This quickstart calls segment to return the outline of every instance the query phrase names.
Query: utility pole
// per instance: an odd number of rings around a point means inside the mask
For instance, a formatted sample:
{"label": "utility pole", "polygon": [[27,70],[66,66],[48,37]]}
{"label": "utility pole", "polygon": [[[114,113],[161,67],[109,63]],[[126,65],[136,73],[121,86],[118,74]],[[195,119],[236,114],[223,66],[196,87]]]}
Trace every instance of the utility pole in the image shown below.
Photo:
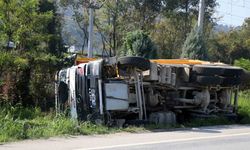
{"label": "utility pole", "polygon": [[92,58],[93,56],[93,30],[94,26],[93,28],[94,20],[94,7],[93,2],[94,1],[90,0],[89,11],[89,33],[88,48],[88,58]]}
{"label": "utility pole", "polygon": [[198,22],[198,26],[199,30],[203,33],[204,20],[205,6],[205,0],[200,0],[199,3],[199,11]]}
{"label": "utility pole", "polygon": [[93,56],[93,38],[94,30],[93,32],[94,26],[94,9],[100,9],[105,1],[101,4],[99,4],[95,1],[97,0],[90,0],[90,3],[88,7],[89,9],[89,33],[88,48],[88,58],[92,58]]}
{"label": "utility pole", "polygon": [[89,10],[89,33],[88,48],[88,58],[92,58],[93,56],[93,31],[94,17],[94,12],[93,8],[90,7]]}

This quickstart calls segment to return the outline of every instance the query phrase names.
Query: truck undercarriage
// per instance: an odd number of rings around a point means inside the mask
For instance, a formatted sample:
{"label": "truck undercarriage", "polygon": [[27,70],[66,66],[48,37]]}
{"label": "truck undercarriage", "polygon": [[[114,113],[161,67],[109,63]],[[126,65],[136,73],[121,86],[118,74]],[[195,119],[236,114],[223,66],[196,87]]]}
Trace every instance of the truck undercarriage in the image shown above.
{"label": "truck undercarriage", "polygon": [[69,68],[63,69],[56,75],[57,80],[56,85],[56,108],[58,113],[67,111],[73,119],[94,121],[100,123],[111,124],[137,121],[154,123],[159,124],[174,124],[183,116],[189,115],[203,117],[207,117],[217,115],[222,115],[235,116],[237,112],[238,91],[243,82],[246,82],[246,76],[242,68],[230,66],[225,64],[191,60],[149,60],[139,57],[124,57],[118,58],[114,58],[94,60],[88,62],[84,62]]}

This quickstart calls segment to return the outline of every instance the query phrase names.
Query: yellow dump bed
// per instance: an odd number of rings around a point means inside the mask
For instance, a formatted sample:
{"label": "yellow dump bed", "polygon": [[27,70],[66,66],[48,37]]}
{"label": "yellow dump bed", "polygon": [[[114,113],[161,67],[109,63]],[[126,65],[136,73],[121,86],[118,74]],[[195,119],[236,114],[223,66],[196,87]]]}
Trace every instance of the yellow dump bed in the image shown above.
{"label": "yellow dump bed", "polygon": [[190,65],[205,64],[210,64],[210,62],[198,60],[184,59],[152,59],[149,61],[159,64],[185,64]]}
{"label": "yellow dump bed", "polygon": [[75,61],[75,65],[77,65],[83,63],[88,63],[89,61],[93,61],[98,59],[100,58],[88,58],[84,57],[84,58],[77,57]]}
{"label": "yellow dump bed", "polygon": [[[186,59],[152,59],[149,61],[159,64],[179,64],[194,65],[209,64],[215,64],[207,61],[196,60]],[[75,63],[77,65],[83,63],[88,63],[90,61],[97,60],[101,58],[91,58],[81,57],[77,57]]]}

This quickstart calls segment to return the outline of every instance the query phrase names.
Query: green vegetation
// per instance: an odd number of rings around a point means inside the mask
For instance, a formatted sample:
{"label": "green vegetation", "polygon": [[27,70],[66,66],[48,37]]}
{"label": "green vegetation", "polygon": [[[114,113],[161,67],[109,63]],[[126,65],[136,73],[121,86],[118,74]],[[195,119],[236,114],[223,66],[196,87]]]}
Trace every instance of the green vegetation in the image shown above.
{"label": "green vegetation", "polygon": [[24,106],[35,106],[39,107],[43,110],[49,110],[53,105],[54,101],[53,88],[54,74],[61,66],[60,60],[63,56],[62,40],[60,37],[60,26],[59,17],[56,13],[56,7],[54,2],[50,0],[42,0],[44,1],[36,0],[8,0],[4,1],[0,1],[0,104],[3,102],[7,102],[12,105],[20,103]]}
{"label": "green vegetation", "polygon": [[25,139],[46,138],[56,136],[84,135],[99,134],[107,134],[119,132],[128,132],[133,133],[144,132],[152,130],[161,129],[169,129],[184,128],[205,126],[214,125],[226,125],[238,123],[241,124],[250,124],[250,105],[249,92],[241,92],[239,99],[239,120],[231,120],[222,117],[205,119],[197,119],[191,120],[182,124],[178,124],[173,126],[159,125],[148,125],[137,127],[139,126],[129,126],[125,128],[109,127],[101,125],[97,125],[89,122],[81,122],[79,123],[66,117],[63,115],[59,116],[55,116],[53,112],[49,113],[42,113],[39,108],[29,108],[18,105],[14,107],[9,105],[0,108],[0,143]]}
{"label": "green vegetation", "polygon": [[156,54],[157,56],[156,48],[154,44],[147,34],[141,30],[137,30],[139,31],[129,32],[128,32],[124,40],[123,47],[124,47],[122,51],[121,49],[120,55],[125,56],[140,56],[145,58],[152,59],[157,57]]}
{"label": "green vegetation", "polygon": [[35,138],[46,138],[54,136],[77,135],[100,134],[112,133],[112,132],[120,130],[118,129],[111,129],[107,127],[93,124],[89,122],[79,123],[68,118],[64,116],[56,116],[52,113],[43,113],[37,108],[25,108],[20,105],[19,106],[13,107],[9,106],[1,107],[0,116],[0,143],[3,142],[13,141],[17,140]]}
{"label": "green vegetation", "polygon": [[14,107],[9,105],[7,105],[0,107],[0,143],[28,139],[47,138],[57,136],[83,135],[102,134],[108,134],[118,132],[128,132],[132,133],[145,131],[145,128],[141,127],[130,126],[125,128],[109,127],[101,125],[94,124],[90,122],[78,122],[67,117],[63,115],[59,116],[55,116],[54,112],[48,113],[44,113],[38,108],[24,107],[19,104]]}
{"label": "green vegetation", "polygon": [[240,123],[246,124],[250,124],[250,93],[249,91],[245,91],[245,92],[240,93],[239,100],[238,104],[239,108],[238,112],[240,116]]}
{"label": "green vegetation", "polygon": [[250,71],[250,60],[248,59],[241,58],[241,59],[236,60],[234,63],[235,66],[237,66],[241,67],[246,70]]}
{"label": "green vegetation", "polygon": [[[243,25],[239,28],[233,29],[229,32],[214,32],[215,21],[212,17],[216,6],[216,0],[206,1],[205,20],[204,31],[202,37],[200,32],[196,31],[195,25],[197,24],[197,9],[199,0],[188,1],[178,0],[154,0],[136,1],[132,0],[122,1],[110,0],[104,2],[101,8],[95,11],[95,17],[94,28],[99,41],[93,45],[98,45],[98,49],[104,52],[110,52],[110,55],[136,55],[143,56],[147,58],[180,58],[183,49],[183,57],[206,59],[208,55],[209,60],[231,63],[241,58],[249,59],[250,55],[250,34],[249,29],[250,19],[246,19]],[[62,18],[63,14],[59,14],[58,8],[65,10],[71,7],[73,16],[69,16],[79,28],[82,39],[82,51],[86,47],[88,40],[88,24],[87,7],[90,1],[76,1],[62,0],[58,3],[51,0],[8,0],[0,2],[0,101],[8,101],[12,104],[20,103],[24,106],[36,106],[46,111],[54,107],[54,86],[53,84],[55,72],[62,68],[64,64],[60,62],[66,55],[64,45],[74,45],[76,40],[66,34],[63,25],[68,22]],[[103,0],[98,0],[102,5]],[[192,53],[195,48],[196,53]],[[205,54],[208,49],[208,54]]]}
{"label": "green vegetation", "polygon": [[207,50],[205,42],[202,31],[197,27],[199,26],[195,26],[195,27],[188,36],[183,46],[182,51],[181,57],[184,58],[195,59],[204,60],[208,60],[207,51]]}
{"label": "green vegetation", "polygon": [[[74,45],[76,40],[71,36],[67,36],[66,31],[62,29],[62,25],[66,22],[58,12],[58,3],[52,0],[1,0],[0,3],[0,142],[10,141],[24,139],[66,135],[99,134],[122,131],[131,132],[137,132],[159,128],[174,128],[168,126],[128,127],[123,129],[111,128],[93,124],[88,122],[78,123],[69,119],[64,116],[57,116],[53,113],[54,103],[54,73],[66,65],[61,62],[68,54],[66,54],[63,45]],[[215,19],[212,18],[216,5],[216,0],[212,0],[206,1],[205,20],[204,33],[201,35],[194,27],[197,22],[197,10],[199,0],[186,1],[180,0],[146,0],[142,1],[128,0],[124,1],[110,0],[106,0],[100,9],[95,11],[95,20],[94,24],[95,32],[100,36],[98,45],[100,50],[106,51],[115,56],[120,53],[122,55],[137,55],[149,58],[180,58],[183,51],[183,57],[198,59],[205,59],[208,57],[210,61],[219,61],[240,66],[250,71],[250,18],[246,18],[243,25],[228,32],[214,31]],[[81,1],[60,0],[60,6],[65,9],[72,8],[73,15],[68,20],[74,20],[79,27],[80,32],[82,39],[82,51],[88,43],[88,21],[87,10],[88,0]],[[240,123],[250,123],[250,109],[249,94],[245,92],[240,94],[239,107]],[[182,125],[178,125],[175,127],[184,127],[232,123],[224,119],[207,119],[205,120],[195,120],[189,123]],[[68,41],[64,42],[61,33]],[[202,55],[208,50],[207,56]],[[100,3],[105,0],[99,0]],[[194,54],[192,50],[196,51]]]}
{"label": "green vegetation", "polygon": [[244,58],[245,59],[249,59],[250,57],[250,18],[246,18],[245,21],[241,27],[237,29],[231,28],[233,29],[227,32],[223,32],[213,33],[213,35],[209,38],[208,42],[209,56],[210,60],[215,61],[220,61],[226,63],[233,64],[236,60]]}
{"label": "green vegetation", "polygon": [[[124,39],[129,32],[136,32],[140,30],[148,34],[149,38],[157,45],[157,56],[160,58],[180,58],[181,50],[188,34],[193,28],[197,21],[198,12],[197,11],[199,0],[186,1],[180,0],[138,0],[140,1],[130,0],[123,1],[111,0],[107,1],[103,0],[98,0],[98,4],[103,4],[101,8],[95,10],[95,28],[101,37],[101,42],[98,43],[98,47],[105,51],[109,51],[114,56],[124,49],[123,48]],[[81,37],[83,37],[81,44],[86,46],[88,39],[87,33],[88,33],[88,11],[87,7],[90,3],[90,0],[78,1],[60,0],[60,5],[66,9],[72,6],[73,10],[72,19],[81,32]],[[216,0],[211,0],[206,2],[206,10],[205,21],[206,23],[204,28],[206,33],[204,35],[205,37],[210,35],[210,33],[214,24],[212,16],[215,10]],[[68,40],[68,45],[73,45],[75,41],[74,37],[66,37],[71,39]],[[81,12],[78,11],[80,7]],[[68,34],[64,31],[66,36]]]}

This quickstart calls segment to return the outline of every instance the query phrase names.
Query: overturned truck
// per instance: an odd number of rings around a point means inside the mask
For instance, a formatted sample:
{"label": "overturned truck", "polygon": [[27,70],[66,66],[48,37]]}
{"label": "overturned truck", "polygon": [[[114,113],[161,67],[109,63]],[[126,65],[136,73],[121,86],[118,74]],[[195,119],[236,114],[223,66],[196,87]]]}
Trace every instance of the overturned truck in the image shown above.
{"label": "overturned truck", "polygon": [[204,117],[209,117],[217,115],[236,116],[239,87],[250,77],[242,68],[230,66],[222,63],[214,63],[196,60],[176,59],[167,59],[148,60],[141,57],[122,57],[118,58],[114,57],[112,58],[92,60],[86,59],[80,59],[76,60],[76,65],[59,71],[56,76],[56,109],[58,113],[67,112],[72,118],[85,121],[87,120],[107,124],[116,124],[118,121],[123,123],[140,122],[144,123],[149,122],[159,124],[173,124],[187,116]]}

